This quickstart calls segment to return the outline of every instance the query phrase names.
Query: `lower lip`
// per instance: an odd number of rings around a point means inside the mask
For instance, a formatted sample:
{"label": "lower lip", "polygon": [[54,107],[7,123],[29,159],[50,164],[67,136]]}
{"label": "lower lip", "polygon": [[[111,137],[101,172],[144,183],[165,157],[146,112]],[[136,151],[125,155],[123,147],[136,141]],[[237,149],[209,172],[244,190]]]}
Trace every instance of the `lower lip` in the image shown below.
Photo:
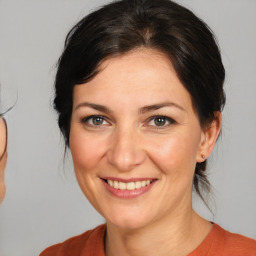
{"label": "lower lip", "polygon": [[139,189],[131,190],[125,190],[115,189],[115,188],[108,185],[108,183],[103,180],[102,181],[107,190],[113,195],[119,198],[135,198],[143,194],[144,194],[150,190],[154,185],[156,181],[156,180],[153,181],[148,185]]}

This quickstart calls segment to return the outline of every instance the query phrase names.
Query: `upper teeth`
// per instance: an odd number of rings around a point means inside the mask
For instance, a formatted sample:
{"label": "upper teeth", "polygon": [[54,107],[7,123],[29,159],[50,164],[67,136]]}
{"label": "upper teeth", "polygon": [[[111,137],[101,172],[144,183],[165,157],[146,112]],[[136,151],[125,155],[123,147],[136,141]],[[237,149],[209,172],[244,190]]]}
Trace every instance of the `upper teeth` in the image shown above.
{"label": "upper teeth", "polygon": [[126,190],[130,190],[141,189],[139,188],[144,187],[150,184],[151,182],[151,180],[138,181],[134,182],[127,182],[129,183],[121,182],[117,181],[107,180],[107,182],[110,186],[116,188],[114,189]]}

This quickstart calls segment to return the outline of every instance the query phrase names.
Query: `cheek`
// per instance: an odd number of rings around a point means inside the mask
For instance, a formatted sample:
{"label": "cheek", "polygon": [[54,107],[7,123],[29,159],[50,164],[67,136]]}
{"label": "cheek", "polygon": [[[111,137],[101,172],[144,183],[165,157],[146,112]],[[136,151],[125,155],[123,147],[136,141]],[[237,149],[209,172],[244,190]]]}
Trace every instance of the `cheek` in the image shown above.
{"label": "cheek", "polygon": [[108,143],[107,139],[103,136],[99,136],[98,134],[86,133],[79,124],[71,125],[70,136],[70,148],[76,173],[81,172],[89,171],[95,168],[102,158],[104,157]]}
{"label": "cheek", "polygon": [[102,143],[98,140],[96,139],[94,140],[93,136],[85,136],[80,132],[73,129],[70,133],[70,148],[75,168],[75,170],[81,170],[79,169],[88,170],[93,169],[93,168],[97,163],[101,157],[102,155],[102,151],[103,147]]}
{"label": "cheek", "polygon": [[199,137],[193,137],[188,135],[186,136],[183,134],[174,134],[167,137],[157,141],[151,141],[152,146],[150,147],[148,152],[151,158],[154,162],[164,173],[173,175],[178,177],[182,173],[189,173],[193,174],[195,169],[196,161],[196,156],[199,143]]}

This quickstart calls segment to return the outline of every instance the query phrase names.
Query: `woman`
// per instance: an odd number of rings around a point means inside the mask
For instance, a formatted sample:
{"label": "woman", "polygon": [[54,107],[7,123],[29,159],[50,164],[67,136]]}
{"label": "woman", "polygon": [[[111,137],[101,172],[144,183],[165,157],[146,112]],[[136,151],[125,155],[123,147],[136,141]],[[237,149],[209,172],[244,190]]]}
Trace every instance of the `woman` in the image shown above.
{"label": "woman", "polygon": [[106,220],[106,224],[45,250],[41,256],[88,255],[191,255],[255,255],[256,244],[254,240],[230,233],[200,217],[192,208],[192,189],[194,188],[202,199],[205,191],[209,191],[209,183],[205,173],[207,160],[213,149],[221,129],[221,112],[225,103],[223,87],[225,73],[220,54],[212,33],[205,23],[198,18],[190,11],[171,1],[165,0],[146,1],[142,0],[124,0],[111,3],[85,17],[71,30],[67,37],[64,51],[59,61],[55,85],[55,108],[59,115],[59,126],[64,136],[66,144],[71,149],[76,176],[82,191],[94,207]]}

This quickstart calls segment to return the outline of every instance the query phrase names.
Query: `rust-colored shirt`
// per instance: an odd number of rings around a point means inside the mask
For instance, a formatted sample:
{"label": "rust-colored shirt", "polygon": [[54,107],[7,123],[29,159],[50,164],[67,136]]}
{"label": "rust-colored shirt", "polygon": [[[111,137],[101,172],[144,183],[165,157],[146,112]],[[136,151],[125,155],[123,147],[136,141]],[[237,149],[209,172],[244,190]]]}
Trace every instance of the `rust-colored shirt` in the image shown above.
{"label": "rust-colored shirt", "polygon": [[[256,240],[251,239],[240,235],[231,233],[223,229],[219,226],[217,224],[213,224],[212,230],[206,238],[201,244],[201,245],[187,256],[256,256]],[[101,225],[94,229],[86,232],[78,236],[69,239],[62,243],[54,245],[48,248],[41,253],[40,256],[105,256],[104,249],[104,238],[106,229],[106,225]]]}

